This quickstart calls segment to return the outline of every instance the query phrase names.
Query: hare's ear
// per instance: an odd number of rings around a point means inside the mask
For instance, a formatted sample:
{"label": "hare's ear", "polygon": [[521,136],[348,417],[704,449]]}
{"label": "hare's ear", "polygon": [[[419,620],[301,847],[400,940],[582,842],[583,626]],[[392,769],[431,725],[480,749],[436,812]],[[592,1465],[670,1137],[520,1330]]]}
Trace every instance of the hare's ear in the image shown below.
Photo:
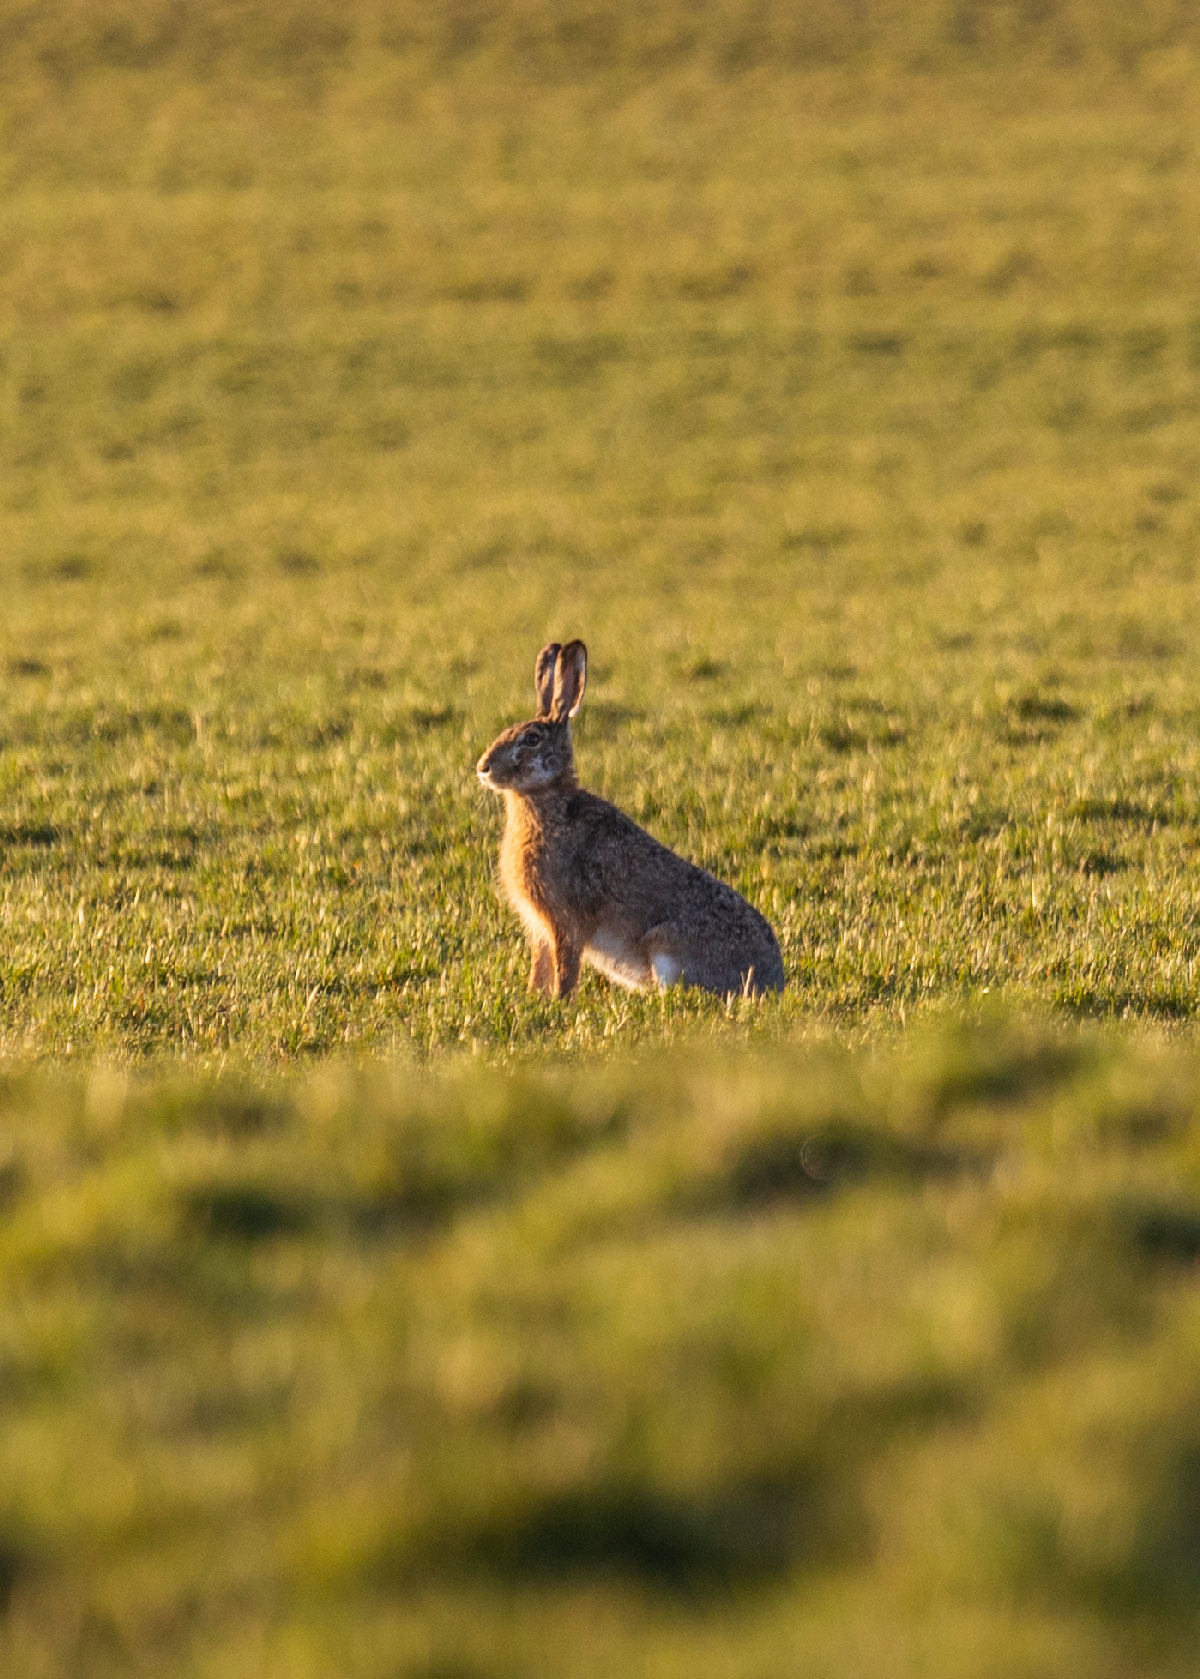
{"label": "hare's ear", "polygon": [[554,691],[555,668],[560,651],[560,643],[549,643],[539,652],[535,666],[535,688],[539,717],[550,717]]}
{"label": "hare's ear", "polygon": [[587,652],[584,643],[579,640],[573,640],[564,646],[558,656],[555,674],[553,700],[550,715],[555,722],[576,715],[582,702],[587,676]]}

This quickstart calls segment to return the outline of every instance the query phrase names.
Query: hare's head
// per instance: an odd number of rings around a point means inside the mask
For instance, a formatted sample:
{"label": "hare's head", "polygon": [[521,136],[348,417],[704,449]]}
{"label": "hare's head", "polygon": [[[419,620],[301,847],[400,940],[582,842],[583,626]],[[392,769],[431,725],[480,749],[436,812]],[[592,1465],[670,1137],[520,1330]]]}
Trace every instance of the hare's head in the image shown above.
{"label": "hare's head", "polygon": [[491,790],[531,794],[557,783],[574,783],[574,765],[569,720],[578,712],[586,685],[587,653],[583,642],[575,639],[564,646],[553,642],[540,650],[535,667],[535,688],[538,705],[537,717],[506,729],[478,761],[476,768],[480,781]]}

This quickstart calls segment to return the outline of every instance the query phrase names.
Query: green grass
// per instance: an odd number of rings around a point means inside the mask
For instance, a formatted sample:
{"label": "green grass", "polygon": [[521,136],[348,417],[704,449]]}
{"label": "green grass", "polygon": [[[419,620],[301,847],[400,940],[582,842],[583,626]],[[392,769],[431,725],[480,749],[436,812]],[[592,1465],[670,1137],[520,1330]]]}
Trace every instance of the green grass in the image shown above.
{"label": "green grass", "polygon": [[474,788],[470,765],[498,728],[528,710],[533,652],[547,636],[584,635],[594,658],[578,751],[586,780],[748,893],[778,925],[793,987],[749,1020],[787,1036],[817,1020],[870,1028],[982,990],[1100,1016],[1182,1021],[1196,1009],[1197,478],[1200,353],[1192,229],[1200,212],[1198,29],[1184,11],[1006,7],[714,10],[702,24],[664,4],[610,28],[600,11],[324,8],[283,10],[54,7],[12,16],[2,66],[6,219],[0,247],[0,628],[1,1050],[24,1057],[286,1062],[302,1053],[594,1050],[725,1018],[708,1004],[621,1000],[594,979],[567,1011],[526,1001],[519,933],[491,884],[500,811]]}
{"label": "green grass", "polygon": [[636,1066],[428,1076],[330,1069],[273,1085],[139,1084],[112,1070],[72,1081],[28,1076],[5,1085],[1,1254],[0,1665],[22,1675],[386,1676],[390,1679],[810,1674],[972,1679],[1189,1675],[1194,1669],[1200,1587],[1196,1502],[1200,1084],[1195,1055],[985,1023],[911,1037],[903,1052],[786,1051],[737,1059],[694,1052]]}
{"label": "green grass", "polygon": [[[174,1674],[227,1679],[778,1679],[1187,1679],[1200,1630],[1197,1470],[1200,727],[1200,305],[1200,20],[1173,0],[763,0],[562,0],[0,4],[0,1062],[0,1669],[32,1679]],[[790,989],[761,1004],[619,994],[591,975],[566,1007],[527,997],[522,939],[493,882],[501,811],[474,783],[473,761],[501,727],[528,713],[536,647],[581,634],[592,681],[576,735],[583,779],[750,896],[779,928]]]}

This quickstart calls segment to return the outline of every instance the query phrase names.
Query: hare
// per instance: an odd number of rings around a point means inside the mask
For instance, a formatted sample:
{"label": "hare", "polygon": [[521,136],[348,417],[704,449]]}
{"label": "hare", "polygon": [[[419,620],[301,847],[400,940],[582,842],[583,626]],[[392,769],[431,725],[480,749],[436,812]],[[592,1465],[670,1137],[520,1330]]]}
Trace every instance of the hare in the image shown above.
{"label": "hare", "polygon": [[669,850],[613,805],[578,786],[569,723],[579,710],[586,685],[587,653],[582,640],[544,646],[535,662],[536,718],[505,730],[477,762],[477,775],[484,786],[504,795],[508,814],[500,854],[500,876],[508,898],[524,924],[532,950],[530,989],[561,998],[571,995],[584,960],[622,986],[639,990],[681,983],[725,995],[783,989],[784,973],[778,942],[768,922],[732,888]]}

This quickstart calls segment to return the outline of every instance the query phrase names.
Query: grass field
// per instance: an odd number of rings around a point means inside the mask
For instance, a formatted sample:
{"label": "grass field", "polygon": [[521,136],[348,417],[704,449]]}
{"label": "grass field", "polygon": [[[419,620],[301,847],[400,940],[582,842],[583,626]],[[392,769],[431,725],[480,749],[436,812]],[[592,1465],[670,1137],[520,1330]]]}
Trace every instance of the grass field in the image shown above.
{"label": "grass field", "polygon": [[986,1025],[909,1037],[903,1051],[668,1056],[645,1065],[438,1076],[326,1070],[276,1086],[130,1085],[113,1069],[82,1080],[11,1079],[3,1090],[5,1215],[0,1230],[0,1584],[0,1666],[23,1679],[161,1674],[247,1679],[609,1679],[610,1675],[942,1679],[1188,1679],[1200,1630],[1200,1545],[1197,1524],[1200,1161],[1196,1055]]}
{"label": "grass field", "polygon": [[[899,1022],[927,1003],[990,990],[1101,1015],[1186,1019],[1196,1007],[1197,503],[1200,358],[1193,233],[1199,213],[1197,28],[1116,52],[1100,9],[1072,62],[1054,9],[1029,43],[947,45],[941,61],[906,63],[880,17],[873,57],[770,56],[788,13],[764,11],[746,69],[727,68],[732,12],[652,76],[644,54],[686,14],[652,11],[616,66],[555,35],[527,63],[518,9],[456,37],[408,44],[369,10],[312,2],[265,23],[256,8],[131,9],[106,32],[84,5],[11,18],[2,69],[7,199],[0,258],[3,841],[0,1047],[23,1056],[288,1060],[300,1053],[595,1048],[605,1034],[663,1036],[663,1004],[615,999],[596,981],[566,1013],[524,1000],[519,937],[491,882],[500,811],[474,788],[470,765],[498,728],[529,709],[533,652],[547,636],[584,635],[594,664],[578,745],[584,778],[748,893],[778,925],[793,988],[755,1027]],[[665,1035],[721,1013],[691,1000],[667,1011]],[[942,26],[933,7],[911,12],[913,49]]]}
{"label": "grass field", "polygon": [[[1200,1598],[1196,1434],[1200,644],[1200,18],[1180,0],[711,0],[445,0],[214,0],[0,1],[0,1060],[0,1604],[0,1666],[30,1679],[146,1674],[395,1679],[687,1678],[1172,1679],[1193,1673]],[[478,752],[530,707],[536,647],[581,634],[592,656],[576,747],[584,780],[750,896],[779,929],[790,988],[762,1004],[617,994],[592,975],[566,1008],[527,997],[523,941],[493,882],[501,812],[472,775]]]}

